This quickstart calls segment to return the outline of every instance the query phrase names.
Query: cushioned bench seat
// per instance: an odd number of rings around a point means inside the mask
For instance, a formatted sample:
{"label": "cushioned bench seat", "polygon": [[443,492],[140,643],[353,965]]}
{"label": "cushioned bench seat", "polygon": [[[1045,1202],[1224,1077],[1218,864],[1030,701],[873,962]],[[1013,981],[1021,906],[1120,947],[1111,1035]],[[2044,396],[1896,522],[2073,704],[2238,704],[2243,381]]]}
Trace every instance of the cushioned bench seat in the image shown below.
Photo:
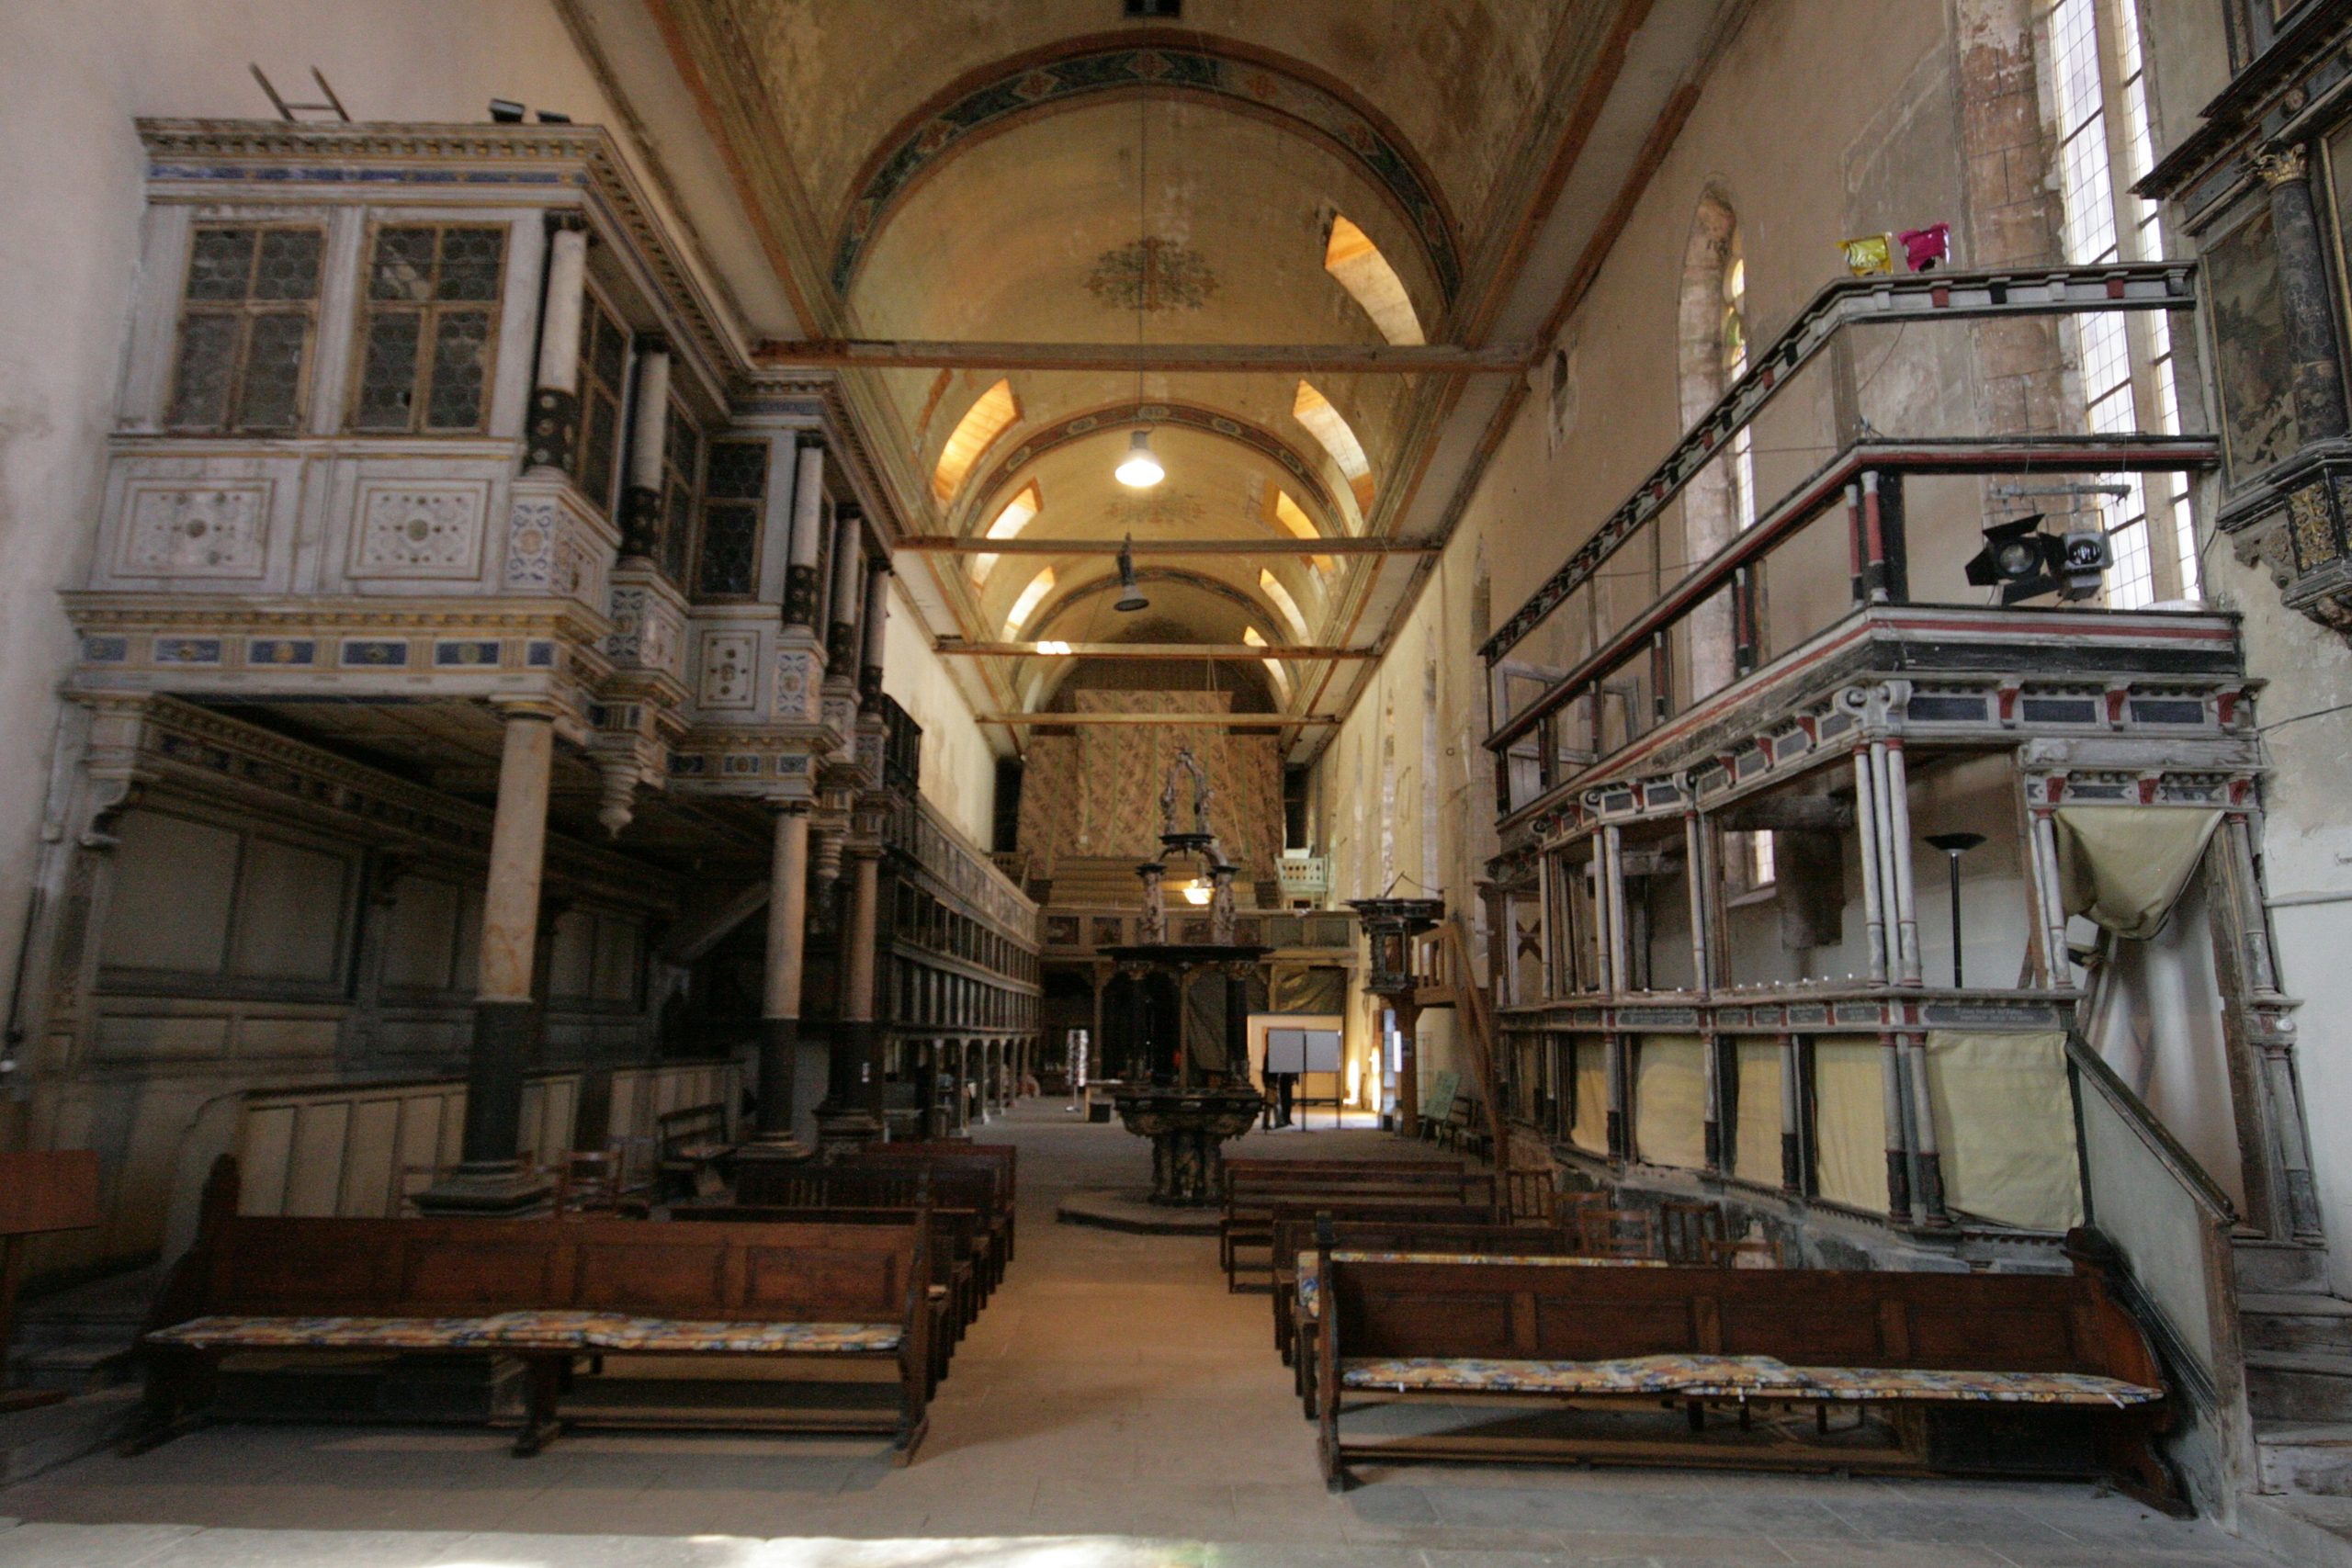
{"label": "cushioned bench seat", "polygon": [[2124,1407],[2163,1399],[2163,1389],[2093,1374],[1892,1369],[1792,1367],[1770,1357],[1658,1356],[1591,1361],[1446,1358],[1375,1358],[1342,1359],[1342,1386],[1387,1391],[1542,1394],[1560,1396],[1649,1395],[1689,1398],[1980,1402]]}
{"label": "cushioned bench seat", "polygon": [[300,1317],[213,1315],[192,1319],[144,1336],[149,1344],[218,1350],[287,1348],[483,1351],[670,1352],[834,1354],[887,1353],[897,1349],[904,1334],[898,1324],[676,1320],[606,1313],[554,1311],[506,1313],[474,1318],[334,1316]]}

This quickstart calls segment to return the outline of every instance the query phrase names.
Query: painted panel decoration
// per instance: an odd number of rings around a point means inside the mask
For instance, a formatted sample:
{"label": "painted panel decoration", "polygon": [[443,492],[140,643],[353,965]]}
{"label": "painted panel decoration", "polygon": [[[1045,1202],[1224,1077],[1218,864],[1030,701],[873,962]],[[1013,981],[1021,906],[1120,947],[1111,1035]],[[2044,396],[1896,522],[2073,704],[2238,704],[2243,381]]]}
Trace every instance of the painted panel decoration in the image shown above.
{"label": "painted panel decoration", "polygon": [[701,661],[699,702],[704,707],[727,708],[748,707],[753,702],[756,633],[741,632],[733,633],[706,633],[701,640]]}
{"label": "painted panel decoration", "polygon": [[2268,469],[2301,445],[2291,396],[2291,365],[2278,282],[2272,220],[2267,206],[2257,206],[2245,222],[2208,243],[2203,254],[2218,359],[2217,377],[2222,408],[2222,428],[2232,479],[2241,483]]}
{"label": "painted panel decoration", "polygon": [[348,572],[354,578],[466,580],[479,575],[487,486],[477,483],[461,485],[362,485],[355,519],[355,536]]}
{"label": "painted panel decoration", "polygon": [[125,575],[215,579],[249,579],[261,577],[265,568],[271,482],[264,480],[244,484],[190,487],[132,482],[128,492],[120,570]]}

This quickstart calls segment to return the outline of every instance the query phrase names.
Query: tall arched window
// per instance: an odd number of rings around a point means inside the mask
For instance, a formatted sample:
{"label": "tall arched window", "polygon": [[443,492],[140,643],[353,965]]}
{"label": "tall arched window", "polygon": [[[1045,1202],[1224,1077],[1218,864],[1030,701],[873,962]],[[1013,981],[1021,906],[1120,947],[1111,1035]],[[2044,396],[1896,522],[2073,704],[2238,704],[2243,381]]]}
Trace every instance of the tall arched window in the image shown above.
{"label": "tall arched window", "polygon": [[[1736,213],[1724,191],[1711,185],[1700,198],[1686,249],[1679,303],[1679,402],[1685,430],[1697,423],[1747,367],[1749,335],[1746,269]],[[1716,553],[1756,520],[1757,502],[1752,437],[1744,427],[1718,459],[1707,465],[1683,491],[1684,559],[1692,566]],[[1734,675],[1734,639],[1730,595],[1722,592],[1697,608],[1690,620],[1690,691],[1697,696],[1728,685]],[[1762,832],[1725,834],[1725,869],[1735,892],[1764,887],[1774,881],[1772,835]]]}

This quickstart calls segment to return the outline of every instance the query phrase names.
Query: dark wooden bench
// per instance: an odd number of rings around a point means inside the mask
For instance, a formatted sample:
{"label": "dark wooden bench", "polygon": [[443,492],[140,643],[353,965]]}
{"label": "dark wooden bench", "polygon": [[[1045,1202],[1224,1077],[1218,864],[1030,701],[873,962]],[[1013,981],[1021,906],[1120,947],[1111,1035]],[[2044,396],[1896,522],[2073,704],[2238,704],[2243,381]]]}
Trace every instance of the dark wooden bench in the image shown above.
{"label": "dark wooden bench", "polygon": [[[2180,1509],[2181,1490],[2151,1445],[2168,1417],[2159,1368],[2144,1335],[2092,1275],[1764,1270],[1526,1260],[1448,1263],[1357,1261],[1318,1235],[1316,1373],[1321,1465],[1331,1490],[1344,1489],[1351,1460],[1610,1461],[1902,1472],[1962,1470],[1998,1473],[2024,1434],[2045,1464],[2050,1443],[2079,1443],[2087,1465],[2154,1506]],[[1682,1408],[1689,1431],[1560,1429],[1571,1417],[1384,1438],[1342,1433],[1343,1402],[1375,1394],[1534,1402],[1555,1410]],[[1750,1431],[1751,1412],[1813,1412],[1821,1434],[1833,1404],[1892,1413],[1890,1441]],[[1734,1406],[1738,1421],[1707,1428],[1709,1406]]]}
{"label": "dark wooden bench", "polygon": [[1005,1254],[1004,1227],[995,1170],[968,1165],[938,1167],[911,1161],[888,1163],[851,1160],[831,1164],[747,1162],[737,1171],[735,1200],[743,1206],[796,1209],[936,1207],[969,1211],[987,1217],[974,1251],[977,1281],[984,1301],[1002,1280]]}
{"label": "dark wooden bench", "polygon": [[1237,1289],[1241,1249],[1270,1246],[1272,1211],[1277,1204],[1430,1204],[1448,1208],[1476,1203],[1488,1208],[1490,1220],[1501,1220],[1494,1209],[1497,1188],[1492,1174],[1467,1172],[1457,1160],[1402,1161],[1227,1160],[1223,1175],[1223,1208],[1219,1223],[1220,1262],[1230,1290]]}
{"label": "dark wooden bench", "polygon": [[1293,1355],[1297,1326],[1309,1314],[1302,1311],[1300,1282],[1303,1274],[1312,1281],[1317,1224],[1330,1224],[1339,1247],[1349,1254],[1406,1252],[1418,1254],[1566,1256],[1582,1254],[1581,1238],[1572,1230],[1495,1223],[1488,1210],[1471,1206],[1458,1209],[1282,1206],[1274,1211],[1272,1226],[1273,1334],[1275,1348],[1284,1365],[1301,1365],[1307,1359]]}
{"label": "dark wooden bench", "polygon": [[683,1107],[657,1115],[654,1121],[659,1194],[664,1199],[713,1197],[723,1190],[723,1168],[735,1150],[729,1139],[727,1106],[718,1102]]}
{"label": "dark wooden bench", "polygon": [[933,1208],[927,1210],[842,1207],[817,1209],[748,1206],[737,1204],[675,1205],[668,1212],[671,1220],[750,1224],[910,1225],[925,1215],[931,1229],[933,1323],[933,1380],[934,1386],[946,1378],[954,1349],[977,1318],[982,1302],[976,1269],[976,1250],[983,1232],[981,1216],[972,1210]]}
{"label": "dark wooden bench", "polygon": [[142,1423],[124,1452],[143,1451],[201,1416],[222,1359],[254,1351],[274,1356],[369,1352],[517,1358],[526,1369],[526,1415],[513,1451],[536,1454],[563,1426],[560,1404],[576,1359],[611,1355],[875,1362],[896,1366],[897,1410],[804,1410],[773,1406],[593,1417],[600,1424],[755,1427],[768,1430],[888,1433],[897,1463],[909,1461],[926,1431],[931,1348],[930,1228],[926,1224],[686,1225],[633,1220],[348,1219],[230,1216],[213,1218],[169,1277],[141,1341],[149,1370]]}
{"label": "dark wooden bench", "polygon": [[857,1163],[867,1165],[895,1165],[916,1161],[932,1164],[935,1168],[946,1167],[989,1169],[995,1173],[998,1205],[993,1227],[1002,1245],[1002,1262],[1008,1266],[1017,1255],[1017,1217],[1016,1213],[1017,1150],[1010,1145],[984,1145],[957,1140],[897,1141],[869,1146],[858,1153]]}

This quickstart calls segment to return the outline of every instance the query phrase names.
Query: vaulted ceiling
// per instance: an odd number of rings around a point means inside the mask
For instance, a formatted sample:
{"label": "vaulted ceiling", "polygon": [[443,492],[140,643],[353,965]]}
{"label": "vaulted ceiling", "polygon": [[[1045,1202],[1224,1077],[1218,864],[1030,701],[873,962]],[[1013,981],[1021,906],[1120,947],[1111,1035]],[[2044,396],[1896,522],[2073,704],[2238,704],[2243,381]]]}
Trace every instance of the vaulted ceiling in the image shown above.
{"label": "vaulted ceiling", "polygon": [[[1261,345],[1362,350],[1396,342],[1535,348],[1671,127],[1731,0],[1185,0],[1177,23],[1124,21],[1120,0],[647,0],[630,19],[621,0],[565,0],[635,102],[690,94],[782,291],[739,288],[751,331],[784,344],[836,339],[1001,344],[1144,344],[1143,367],[1056,368],[1050,360],[841,371],[904,536],[985,534],[1020,499],[1029,538],[1094,543],[1059,554],[902,554],[909,591],[941,639],[1377,645],[1428,572],[1427,554],[1308,554],[1299,534],[1442,539],[1525,388],[1521,374],[1369,373],[1340,364],[1160,369],[1150,351],[1172,345]],[[1148,615],[1115,612],[1114,543],[1263,538],[1265,553],[1142,558]],[[1044,705],[1057,684],[1044,659],[957,659],[979,709]],[[1305,659],[1274,676],[1276,700],[1299,714],[1339,712],[1367,663]],[[1325,264],[1333,225],[1343,218],[1377,253],[1376,299]],[[1148,491],[1126,490],[1110,473],[1137,427],[1148,427],[1169,477]],[[650,20],[674,78],[653,84],[618,45]],[[1018,410],[973,453],[969,429],[945,474],[940,462],[974,404],[1001,414]]]}

